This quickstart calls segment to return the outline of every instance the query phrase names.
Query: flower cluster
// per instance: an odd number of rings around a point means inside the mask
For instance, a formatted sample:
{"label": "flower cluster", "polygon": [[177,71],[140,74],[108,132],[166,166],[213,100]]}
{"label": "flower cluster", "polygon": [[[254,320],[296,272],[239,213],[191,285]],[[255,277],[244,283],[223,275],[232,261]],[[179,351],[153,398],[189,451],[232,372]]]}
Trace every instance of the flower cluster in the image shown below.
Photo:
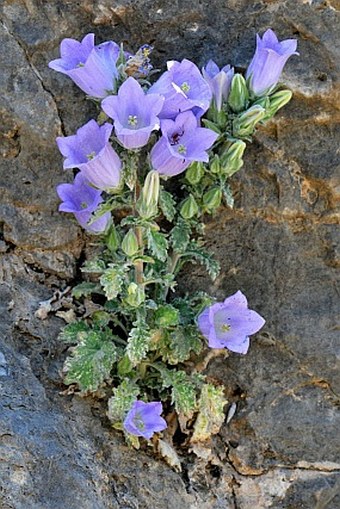
{"label": "flower cluster", "polygon": [[[204,248],[202,236],[202,216],[216,212],[222,202],[232,208],[234,200],[227,180],[242,168],[245,146],[259,125],[267,121],[291,99],[291,91],[280,88],[279,79],[284,66],[290,56],[296,54],[296,40],[290,39],[279,42],[273,30],[267,30],[262,37],[258,36],[255,54],[244,76],[228,64],[220,67],[211,59],[201,70],[188,59],[167,62],[167,70],[151,84],[154,73],[150,58],[153,47],[145,44],[132,55],[112,40],[96,45],[94,34],[87,34],[81,42],[65,38],[60,45],[60,57],[49,64],[51,68],[66,75],[98,105],[98,118],[90,120],[72,135],[57,138],[57,145],[64,158],[64,170],[78,169],[73,183],[59,184],[57,191],[61,201],[59,211],[72,213],[83,228],[93,234],[102,234],[104,246],[100,259],[88,263],[83,270],[98,276],[98,282],[86,281],[74,289],[76,299],[98,293],[100,298],[92,316],[67,326],[62,334],[63,339],[76,344],[65,365],[66,383],[77,383],[82,393],[93,392],[109,380],[114,380],[113,394],[109,401],[109,417],[115,426],[124,431],[128,440],[137,447],[138,437],[150,438],[167,427],[161,402],[147,399],[163,399],[166,411],[175,407],[181,425],[197,416],[193,435],[196,441],[219,428],[223,421],[224,394],[221,388],[205,381],[204,376],[189,372],[187,360],[193,361],[205,346],[246,355],[249,347],[249,336],[260,330],[266,321],[256,312],[249,309],[245,295],[240,290],[220,303],[202,293],[180,297],[173,295],[176,275],[186,261],[193,260],[204,264],[213,279],[218,275],[219,265]],[[182,174],[181,202],[166,189],[166,179]],[[207,415],[206,408],[215,409]]]}

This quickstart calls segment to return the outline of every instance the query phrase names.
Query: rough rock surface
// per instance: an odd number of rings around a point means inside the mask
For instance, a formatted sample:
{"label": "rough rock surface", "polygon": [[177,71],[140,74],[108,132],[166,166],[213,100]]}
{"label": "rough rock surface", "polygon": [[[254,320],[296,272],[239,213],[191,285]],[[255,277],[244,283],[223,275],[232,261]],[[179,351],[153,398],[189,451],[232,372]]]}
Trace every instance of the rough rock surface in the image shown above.
{"label": "rough rock surface", "polygon": [[[339,197],[339,22],[340,0],[202,0],[195,2],[136,0],[85,0],[78,2],[67,0],[2,0],[0,7],[1,72],[0,77],[0,149],[2,157],[0,177],[1,273],[0,374],[0,509],[133,509],[154,508],[213,509],[335,509],[340,507],[340,422],[339,403],[340,385],[337,269],[339,265],[339,219],[336,208]],[[59,40],[95,31],[98,41],[112,39],[125,42],[132,49],[144,42],[153,43],[158,66],[168,58],[190,58],[200,65],[212,57],[220,64],[231,63],[244,70],[252,55],[255,33],[271,26],[282,38],[297,37],[301,56],[290,59],[283,78],[294,92],[293,102],[265,129],[260,130],[248,152],[245,168],[231,182],[237,200],[234,211],[220,210],[218,216],[207,221],[208,243],[222,264],[222,275],[213,285],[198,268],[190,272],[190,288],[204,288],[220,298],[240,289],[247,294],[251,306],[267,318],[266,328],[253,341],[249,355],[212,360],[207,372],[227,384],[230,402],[236,403],[236,414],[215,439],[215,450],[209,463],[190,456],[185,458],[186,470],[182,476],[148,454],[131,452],[100,417],[97,402],[59,394],[63,388],[60,371],[65,353],[55,338],[64,321],[54,315],[40,321],[34,314],[40,302],[48,299],[59,289],[64,289],[76,276],[80,261],[91,242],[69,218],[58,213],[55,185],[65,179],[54,140],[57,134],[70,134],[88,119],[92,107],[69,79],[48,69],[47,62],[58,55]]]}

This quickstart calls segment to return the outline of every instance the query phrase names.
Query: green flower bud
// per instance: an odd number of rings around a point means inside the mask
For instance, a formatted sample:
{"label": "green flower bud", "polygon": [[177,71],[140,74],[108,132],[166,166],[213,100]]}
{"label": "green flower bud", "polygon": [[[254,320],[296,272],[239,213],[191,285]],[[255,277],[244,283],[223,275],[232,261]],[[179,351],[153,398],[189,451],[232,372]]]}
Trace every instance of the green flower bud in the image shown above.
{"label": "green flower bud", "polygon": [[128,295],[125,299],[125,300],[130,306],[134,307],[138,307],[143,303],[145,299],[145,295],[144,288],[143,286],[138,286],[135,282],[131,282],[127,290]]}
{"label": "green flower bud", "polygon": [[195,185],[199,183],[202,178],[204,174],[204,167],[202,162],[193,162],[188,168],[186,171],[185,176],[189,183],[193,185]]}
{"label": "green flower bud", "polygon": [[141,217],[147,219],[156,215],[158,210],[158,204],[160,188],[160,181],[159,174],[156,170],[152,170],[147,174],[141,194],[137,204],[137,209]]}
{"label": "green flower bud", "polygon": [[203,195],[203,200],[204,208],[208,211],[212,211],[216,209],[220,206],[222,198],[222,192],[220,188],[214,187],[216,188],[212,188]]}
{"label": "green flower bud", "polygon": [[210,169],[213,174],[219,174],[220,172],[221,167],[220,163],[219,156],[216,154],[212,160],[210,164]]}
{"label": "green flower bud", "polygon": [[109,250],[113,252],[117,250],[120,245],[121,238],[117,230],[113,224],[112,225],[106,239],[106,244]]}
{"label": "green flower bud", "polygon": [[198,215],[197,214],[199,210],[197,203],[194,197],[190,194],[183,202],[180,209],[180,215],[185,219],[190,219],[196,215]]}
{"label": "green flower bud", "polygon": [[269,98],[269,105],[266,109],[266,113],[265,120],[266,120],[274,116],[278,110],[282,108],[284,106],[291,100],[292,96],[292,92],[289,90],[282,90],[275,93],[271,96]]}
{"label": "green flower bud", "polygon": [[130,257],[137,253],[139,248],[138,244],[138,240],[135,233],[131,228],[126,234],[124,237],[121,245],[122,249],[126,255]]}
{"label": "green flower bud", "polygon": [[254,105],[246,111],[241,114],[234,120],[233,125],[233,135],[240,138],[247,137],[252,134],[257,123],[265,117],[266,113],[264,108],[258,105]]}
{"label": "green flower bud", "polygon": [[232,176],[235,173],[243,167],[243,161],[242,157],[246,147],[246,143],[240,140],[237,140],[223,153],[221,157],[222,173],[228,177]]}
{"label": "green flower bud", "polygon": [[249,96],[245,78],[240,74],[235,74],[232,81],[230,91],[228,98],[228,103],[230,107],[234,112],[238,113],[246,109]]}

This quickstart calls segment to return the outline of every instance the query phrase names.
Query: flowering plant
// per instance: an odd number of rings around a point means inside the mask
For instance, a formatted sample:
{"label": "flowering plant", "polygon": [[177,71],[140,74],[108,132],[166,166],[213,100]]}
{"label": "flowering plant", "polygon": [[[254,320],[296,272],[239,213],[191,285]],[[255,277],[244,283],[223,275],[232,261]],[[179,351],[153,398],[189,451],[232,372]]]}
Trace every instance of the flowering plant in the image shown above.
{"label": "flowering plant", "polygon": [[[79,128],[76,134],[57,138],[59,150],[65,158],[64,169],[79,168],[73,183],[59,184],[57,191],[62,202],[58,210],[72,213],[83,228],[98,236],[98,256],[84,264],[82,271],[86,278],[72,290],[75,299],[92,298],[96,303],[95,311],[66,326],[59,337],[71,347],[65,366],[65,384],[77,386],[82,394],[101,391],[108,397],[108,416],[115,428],[123,430],[128,441],[137,448],[141,437],[161,442],[158,434],[176,421],[182,432],[188,434],[192,447],[207,440],[220,429],[224,419],[223,407],[226,403],[222,386],[207,380],[200,369],[207,348],[247,354],[250,336],[262,328],[265,320],[256,312],[248,309],[246,297],[240,290],[220,303],[202,292],[191,295],[175,295],[176,276],[187,261],[194,261],[204,265],[213,280],[218,276],[219,265],[203,246],[204,214],[214,214],[223,202],[233,208],[233,197],[227,180],[242,168],[244,151],[256,128],[268,120],[291,99],[292,94],[278,84],[282,69],[289,56],[296,53],[296,40],[279,41],[273,31],[268,30],[261,39],[258,35],[256,51],[244,78],[229,65],[220,68],[211,59],[201,71],[189,60],[168,62],[166,71],[155,81],[150,58],[152,47],[145,45],[132,55],[112,41],[96,45],[93,34],[87,34],[81,42],[65,38],[60,45],[61,57],[48,65],[71,78],[98,105],[98,116]],[[182,184],[181,199],[169,191],[168,184],[178,174]],[[169,428],[165,433],[171,441]]]}

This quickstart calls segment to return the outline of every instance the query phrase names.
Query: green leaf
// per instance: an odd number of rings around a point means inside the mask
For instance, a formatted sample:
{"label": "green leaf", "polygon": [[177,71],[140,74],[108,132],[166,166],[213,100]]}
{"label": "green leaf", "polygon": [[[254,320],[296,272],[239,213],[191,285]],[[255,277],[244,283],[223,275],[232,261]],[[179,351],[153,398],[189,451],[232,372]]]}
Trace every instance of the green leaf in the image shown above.
{"label": "green leaf", "polygon": [[89,220],[88,225],[92,224],[108,212],[110,212],[116,208],[120,206],[120,204],[115,204],[112,200],[108,200],[108,201],[101,203],[98,207],[94,213],[92,213],[90,221]]}
{"label": "green leaf", "polygon": [[211,254],[206,251],[196,242],[192,241],[190,245],[186,251],[185,256],[190,256],[192,257],[201,264],[205,266],[206,269],[213,281],[215,280],[218,275],[220,271],[220,267],[219,263],[215,260]]}
{"label": "green leaf", "polygon": [[79,341],[81,337],[81,333],[85,333],[90,330],[89,326],[83,321],[75,322],[66,325],[63,329],[59,334],[58,339],[68,344],[73,344]]}
{"label": "green leaf", "polygon": [[180,414],[183,414],[187,416],[191,416],[196,409],[197,405],[196,396],[196,388],[190,379],[190,377],[183,371],[173,371],[171,376],[172,394],[172,402],[175,406],[176,411]]}
{"label": "green leaf", "polygon": [[89,282],[82,282],[74,287],[72,290],[72,296],[78,299],[81,297],[85,296],[85,297],[90,295],[93,293],[101,293],[101,289],[99,285],[95,283]]}
{"label": "green leaf", "polygon": [[136,400],[140,392],[139,387],[132,381],[128,379],[124,379],[119,386],[113,389],[113,396],[109,399],[108,404],[108,416],[111,421],[115,424],[121,422],[125,419],[126,415]]}
{"label": "green leaf", "polygon": [[202,341],[196,326],[188,326],[186,327],[176,327],[176,329],[170,333],[170,343],[169,348],[171,352],[168,358],[168,362],[171,364],[177,364],[188,360],[190,356],[192,351],[198,355],[202,349]]}
{"label": "green leaf", "polygon": [[155,313],[155,322],[157,326],[162,327],[176,326],[179,322],[179,311],[171,305],[167,304],[159,307]]}
{"label": "green leaf", "polygon": [[125,267],[120,265],[110,264],[108,270],[107,268],[100,278],[100,282],[103,287],[106,297],[109,300],[115,299],[120,292],[121,292],[124,281]]}
{"label": "green leaf", "polygon": [[176,203],[171,193],[167,192],[162,187],[160,192],[159,199],[159,205],[166,219],[170,222],[172,222],[176,214]]}
{"label": "green leaf", "polygon": [[138,365],[146,356],[149,350],[151,339],[151,335],[150,330],[146,323],[144,319],[140,319],[133,323],[134,327],[130,331],[128,339],[128,344],[126,350],[127,355],[131,362],[134,367]]}
{"label": "green leaf", "polygon": [[82,392],[92,392],[97,390],[100,386],[110,375],[110,373],[117,356],[116,348],[112,341],[112,336],[106,331],[106,332],[91,330],[90,331],[81,333],[81,339],[79,343],[73,350],[71,356],[65,361],[65,369],[66,373],[65,382],[67,384],[77,383]]}
{"label": "green leaf", "polygon": [[189,243],[190,239],[191,229],[189,225],[186,221],[181,218],[179,218],[175,227],[171,230],[170,237],[170,241],[173,248],[176,252],[180,253],[184,253]]}
{"label": "green leaf", "polygon": [[149,229],[147,233],[148,247],[154,257],[161,261],[166,261],[167,257],[168,242],[164,234],[157,232],[153,230]]}
{"label": "green leaf", "polygon": [[95,259],[93,260],[88,260],[86,261],[81,269],[81,272],[86,273],[101,273],[105,270],[106,266],[104,261],[100,259]]}
{"label": "green leaf", "polygon": [[206,127],[212,130],[218,134],[220,135],[222,134],[220,129],[219,128],[214,122],[210,121],[209,120],[204,118],[202,121],[205,127]]}
{"label": "green leaf", "polygon": [[225,419],[225,415],[223,409],[227,401],[224,396],[223,387],[217,387],[211,384],[204,384],[201,393],[198,405],[199,411],[197,419],[194,426],[194,432],[190,442],[203,442],[209,439],[213,435],[218,433]]}
{"label": "green leaf", "polygon": [[234,206],[234,199],[231,188],[230,187],[228,184],[225,184],[222,190],[223,194],[223,198],[224,198],[226,205],[232,209]]}

